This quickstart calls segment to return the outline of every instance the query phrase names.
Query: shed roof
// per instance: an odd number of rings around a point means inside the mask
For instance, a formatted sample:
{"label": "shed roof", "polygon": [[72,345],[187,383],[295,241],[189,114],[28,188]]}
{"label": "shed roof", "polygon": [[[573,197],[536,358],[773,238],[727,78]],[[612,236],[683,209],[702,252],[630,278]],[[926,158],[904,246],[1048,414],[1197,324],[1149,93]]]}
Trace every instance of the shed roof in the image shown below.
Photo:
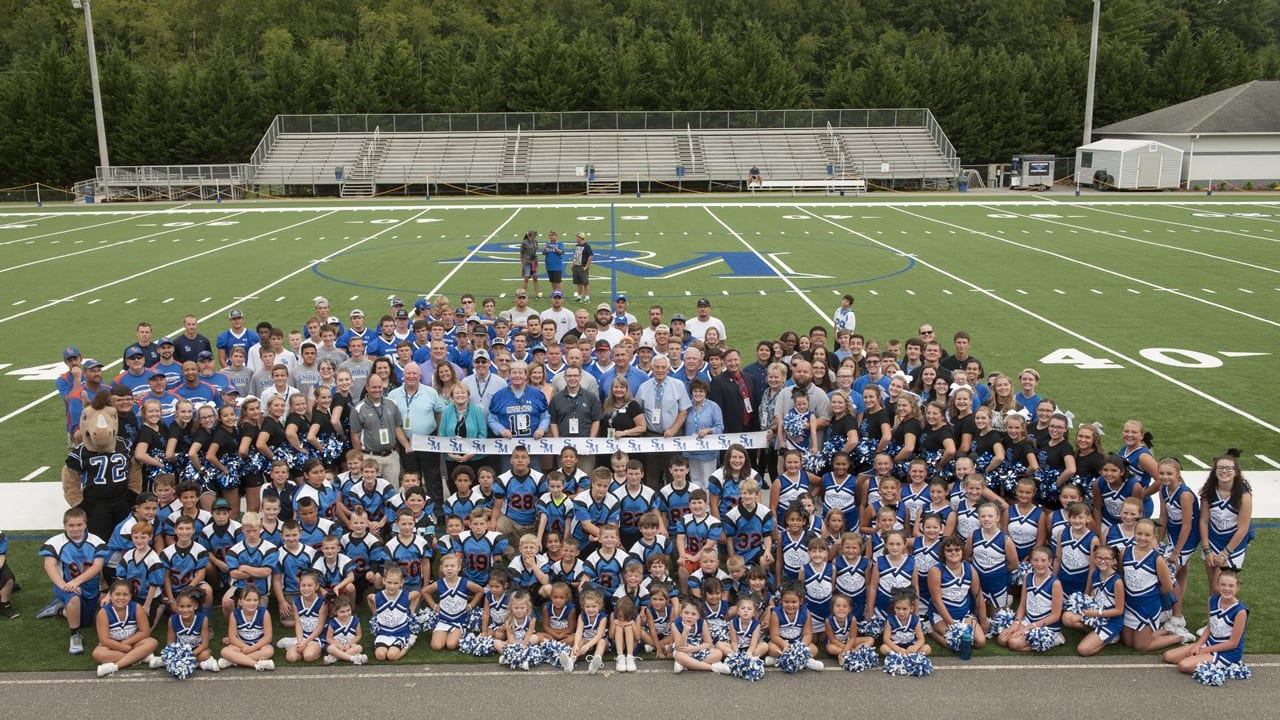
{"label": "shed roof", "polygon": [[1280,133],[1280,80],[1256,80],[1095,129],[1098,134],[1168,133],[1177,134],[1208,133]]}

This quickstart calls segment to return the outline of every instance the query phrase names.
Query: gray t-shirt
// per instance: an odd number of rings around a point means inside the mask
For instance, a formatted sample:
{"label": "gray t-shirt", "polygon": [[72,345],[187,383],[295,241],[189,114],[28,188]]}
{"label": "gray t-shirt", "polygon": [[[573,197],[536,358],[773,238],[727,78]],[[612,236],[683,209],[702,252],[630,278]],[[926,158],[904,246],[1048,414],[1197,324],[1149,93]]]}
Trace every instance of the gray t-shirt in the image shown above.
{"label": "gray t-shirt", "polygon": [[353,383],[351,390],[351,395],[354,399],[363,396],[363,391],[372,367],[372,360],[365,356],[362,360],[358,361],[349,359],[340,364],[339,369],[346,369],[351,372]]}

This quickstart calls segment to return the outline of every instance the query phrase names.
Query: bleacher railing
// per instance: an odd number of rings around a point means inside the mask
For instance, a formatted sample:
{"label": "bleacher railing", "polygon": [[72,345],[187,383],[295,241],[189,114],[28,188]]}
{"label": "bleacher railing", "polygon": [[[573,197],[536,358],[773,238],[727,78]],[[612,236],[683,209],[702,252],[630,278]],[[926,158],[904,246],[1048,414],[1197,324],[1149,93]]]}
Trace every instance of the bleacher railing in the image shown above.
{"label": "bleacher railing", "polygon": [[143,184],[149,185],[222,183],[237,184],[247,183],[252,176],[251,166],[247,164],[199,164],[195,165],[125,166],[98,167],[96,171],[97,180],[100,184],[109,186],[116,185]]}

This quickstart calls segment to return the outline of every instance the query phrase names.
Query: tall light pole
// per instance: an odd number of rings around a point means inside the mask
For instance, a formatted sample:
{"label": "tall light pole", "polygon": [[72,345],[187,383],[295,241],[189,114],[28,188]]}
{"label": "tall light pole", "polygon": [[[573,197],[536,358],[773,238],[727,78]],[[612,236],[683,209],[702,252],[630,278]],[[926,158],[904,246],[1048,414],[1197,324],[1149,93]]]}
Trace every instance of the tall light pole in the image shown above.
{"label": "tall light pole", "polygon": [[100,167],[105,169],[110,167],[100,89],[91,11],[90,0],[71,0],[73,9],[79,9],[83,8],[85,23],[92,95],[93,100],[100,162]]}
{"label": "tall light pole", "polygon": [[1085,107],[1083,137],[1083,144],[1087,145],[1092,142],[1092,129],[1095,83],[1099,30],[1101,0],[1094,0],[1091,34]]}

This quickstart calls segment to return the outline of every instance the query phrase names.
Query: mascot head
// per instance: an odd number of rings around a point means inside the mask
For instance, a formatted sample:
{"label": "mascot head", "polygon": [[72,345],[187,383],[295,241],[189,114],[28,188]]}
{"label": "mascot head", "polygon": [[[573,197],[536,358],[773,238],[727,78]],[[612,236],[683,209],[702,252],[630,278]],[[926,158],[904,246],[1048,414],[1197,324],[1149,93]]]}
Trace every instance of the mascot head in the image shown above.
{"label": "mascot head", "polygon": [[115,449],[118,429],[118,417],[116,409],[111,403],[111,396],[107,390],[98,390],[89,405],[83,409],[80,420],[81,440],[86,447],[92,450],[106,452]]}

